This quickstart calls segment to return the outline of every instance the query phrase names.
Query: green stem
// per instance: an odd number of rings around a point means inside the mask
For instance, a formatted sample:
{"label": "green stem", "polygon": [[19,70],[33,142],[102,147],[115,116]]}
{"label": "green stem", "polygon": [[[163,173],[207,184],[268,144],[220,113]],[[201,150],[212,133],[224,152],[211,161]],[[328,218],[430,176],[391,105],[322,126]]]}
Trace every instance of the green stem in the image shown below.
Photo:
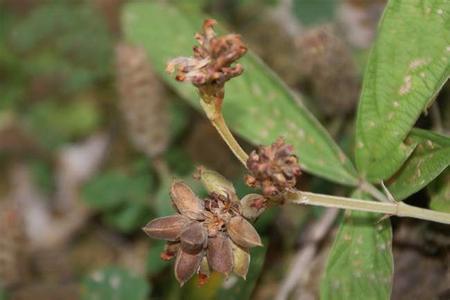
{"label": "green stem", "polygon": [[[369,183],[363,181],[360,185],[360,189],[369,193],[376,199],[382,202],[326,195],[300,191],[286,194],[286,201],[296,204],[302,204],[337,208],[380,213],[387,215],[394,215],[400,217],[408,217],[442,223],[446,224],[450,224],[450,214],[416,207],[408,205],[402,202],[392,202],[388,200],[386,196]],[[201,104],[207,116],[231,150],[234,154],[245,167],[248,156],[235,139],[225,122],[220,109],[212,99],[202,99]]]}
{"label": "green stem", "polygon": [[234,137],[226,124],[221,112],[217,110],[216,106],[212,101],[209,103],[201,100],[201,104],[208,118],[216,129],[222,138],[226,143],[230,149],[233,153],[246,168],[246,163],[248,156],[246,152],[242,148]]}
{"label": "green stem", "polygon": [[450,224],[450,214],[411,206],[402,202],[389,203],[342,197],[314,193],[301,191],[290,193],[287,197],[286,201],[296,204],[314,205],[318,206],[329,207],[369,212],[386,214],[386,215],[402,217],[408,217],[447,224]]}

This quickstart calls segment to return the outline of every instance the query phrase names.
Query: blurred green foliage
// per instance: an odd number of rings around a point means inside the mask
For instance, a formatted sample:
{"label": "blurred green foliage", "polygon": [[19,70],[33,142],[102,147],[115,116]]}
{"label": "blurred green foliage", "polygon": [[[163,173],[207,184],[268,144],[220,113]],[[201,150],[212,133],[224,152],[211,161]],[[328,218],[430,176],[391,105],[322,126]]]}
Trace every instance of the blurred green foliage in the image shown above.
{"label": "blurred green foliage", "polygon": [[129,273],[128,271],[122,268],[111,266],[96,271],[82,280],[81,299],[86,300],[96,300],[100,299],[121,300],[125,299],[130,300],[143,300],[147,298],[151,291],[151,287],[145,279]]}
{"label": "blurred green foliage", "polygon": [[61,91],[68,93],[78,91],[92,86],[96,80],[104,79],[111,74],[112,62],[112,37],[102,19],[94,12],[92,6],[84,5],[82,1],[54,0],[46,1],[44,5],[40,5],[25,18],[19,20],[9,34],[7,42],[10,48],[21,60],[21,71],[30,77],[43,76],[57,76]]}
{"label": "blurred green foliage", "polygon": [[100,123],[100,115],[95,105],[92,101],[75,101],[67,103],[63,103],[49,100],[51,101],[42,101],[34,104],[24,116],[24,122],[25,126],[32,134],[38,138],[42,146],[52,149],[67,143],[76,138],[82,137],[94,132]]}
{"label": "blurred green foliage", "polygon": [[83,198],[89,206],[98,210],[103,213],[103,221],[107,224],[125,233],[129,233],[140,229],[150,219],[152,215],[150,207],[149,195],[154,191],[155,186],[153,175],[148,169],[143,166],[148,161],[142,160],[135,164],[135,166],[128,172],[121,170],[107,170],[91,179],[83,188]]}

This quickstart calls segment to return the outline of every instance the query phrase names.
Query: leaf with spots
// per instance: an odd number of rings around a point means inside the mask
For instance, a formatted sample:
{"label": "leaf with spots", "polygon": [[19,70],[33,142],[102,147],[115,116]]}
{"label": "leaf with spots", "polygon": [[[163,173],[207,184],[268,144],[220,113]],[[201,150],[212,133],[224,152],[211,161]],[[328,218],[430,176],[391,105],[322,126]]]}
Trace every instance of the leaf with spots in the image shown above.
{"label": "leaf with spots", "polygon": [[[240,61],[245,69],[244,74],[227,83],[223,109],[224,115],[232,130],[242,137],[255,144],[270,144],[279,136],[283,136],[289,144],[293,144],[298,153],[302,168],[314,174],[342,184],[353,185],[357,184],[356,172],[351,162],[314,117],[303,105],[298,97],[291,93],[278,77],[269,70],[251,51]],[[147,51],[155,69],[167,83],[194,106],[200,108],[198,95],[195,88],[189,84],[182,84],[169,77],[165,70],[166,64],[169,59],[181,56],[191,55],[192,47],[195,43],[193,36],[200,29],[202,20],[206,17],[192,13],[188,15],[167,4],[154,2],[150,3],[141,1],[129,4],[125,6],[123,18],[123,25],[125,36],[129,42],[143,46]]]}
{"label": "leaf with spots", "polygon": [[[340,227],[329,255],[324,275],[321,282],[320,295],[322,300],[335,299],[372,299],[377,300],[390,299],[393,270],[393,257],[391,248],[392,238],[392,232],[389,218],[379,222],[382,215],[365,212],[353,211],[346,211],[341,221]],[[365,195],[356,191],[351,197],[362,199],[370,199]]]}
{"label": "leaf with spots", "polygon": [[450,213],[450,169],[447,169],[431,183],[428,187],[428,193],[431,200],[430,204],[430,208],[434,210]]}
{"label": "leaf with spots", "polygon": [[420,115],[432,102],[440,89],[447,80],[450,72],[449,62],[450,54],[450,2],[445,0],[394,0],[389,1],[379,28],[378,38],[370,54],[365,73],[362,93],[358,109],[356,125],[356,141],[355,154],[357,167],[361,174],[371,181],[375,182],[386,179],[393,175],[411,154],[416,145],[403,143],[410,130]]}
{"label": "leaf with spots", "polygon": [[95,272],[82,280],[81,289],[81,299],[85,300],[104,299],[118,300],[122,299],[133,300],[142,300],[146,299],[150,293],[150,287],[148,283],[145,279],[130,273],[125,269],[117,267],[109,266]]}
{"label": "leaf with spots", "polygon": [[397,200],[401,200],[418,191],[423,188],[433,180],[450,165],[450,138],[425,130],[417,129],[413,129],[410,134],[406,142],[417,146],[411,155],[396,174],[388,180],[389,190]]}

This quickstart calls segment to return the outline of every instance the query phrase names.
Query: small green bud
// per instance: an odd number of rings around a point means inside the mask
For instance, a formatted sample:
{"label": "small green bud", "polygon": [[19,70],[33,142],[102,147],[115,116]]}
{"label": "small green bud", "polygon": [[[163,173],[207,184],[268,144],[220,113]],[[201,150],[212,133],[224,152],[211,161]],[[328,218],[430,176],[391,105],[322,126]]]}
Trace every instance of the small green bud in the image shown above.
{"label": "small green bud", "polygon": [[195,178],[200,180],[209,194],[214,193],[225,197],[231,199],[229,200],[237,201],[236,192],[232,183],[219,173],[201,166],[197,168]]}

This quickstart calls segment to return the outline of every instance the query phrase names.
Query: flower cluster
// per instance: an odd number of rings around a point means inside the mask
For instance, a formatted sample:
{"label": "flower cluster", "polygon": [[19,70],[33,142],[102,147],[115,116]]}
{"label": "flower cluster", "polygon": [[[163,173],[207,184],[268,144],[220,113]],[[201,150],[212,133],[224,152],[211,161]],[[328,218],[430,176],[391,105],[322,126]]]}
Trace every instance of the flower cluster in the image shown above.
{"label": "flower cluster", "polygon": [[293,146],[286,144],[282,138],[278,138],[276,142],[269,146],[261,146],[250,154],[247,163],[247,167],[250,173],[251,174],[246,176],[246,182],[248,186],[261,188],[264,196],[270,197],[277,196],[283,193],[283,192],[294,188],[296,184],[296,179],[301,173],[301,172],[297,157],[293,154]]}
{"label": "flower cluster", "polygon": [[[209,275],[210,269],[227,275],[232,272],[244,278],[246,277],[250,260],[249,248],[263,245],[257,232],[251,224],[244,216],[241,201],[239,201],[233,190],[228,189],[222,185],[214,186],[214,179],[208,190],[212,190],[207,198],[200,200],[186,184],[180,181],[175,181],[171,188],[171,198],[178,214],[151,220],[143,229],[150,237],[167,240],[167,246],[161,257],[167,260],[175,256],[175,276],[181,286],[195,274],[199,274],[200,283],[206,281]],[[248,197],[243,203],[252,205],[253,201],[249,202]],[[216,173],[210,173],[205,177],[214,177]],[[252,199],[258,199],[254,195]]]}
{"label": "flower cluster", "polygon": [[206,19],[203,24],[203,32],[195,34],[195,38],[199,45],[193,47],[194,57],[180,57],[170,60],[167,66],[167,71],[170,73],[176,72],[176,80],[190,82],[200,89],[200,92],[210,95],[215,95],[216,97],[223,98],[223,87],[226,81],[241,74],[243,71],[242,65],[237,64],[233,66],[233,63],[246,53],[247,49],[241,40],[240,36],[235,34],[229,34],[217,37],[213,27],[217,22],[212,19]]}

